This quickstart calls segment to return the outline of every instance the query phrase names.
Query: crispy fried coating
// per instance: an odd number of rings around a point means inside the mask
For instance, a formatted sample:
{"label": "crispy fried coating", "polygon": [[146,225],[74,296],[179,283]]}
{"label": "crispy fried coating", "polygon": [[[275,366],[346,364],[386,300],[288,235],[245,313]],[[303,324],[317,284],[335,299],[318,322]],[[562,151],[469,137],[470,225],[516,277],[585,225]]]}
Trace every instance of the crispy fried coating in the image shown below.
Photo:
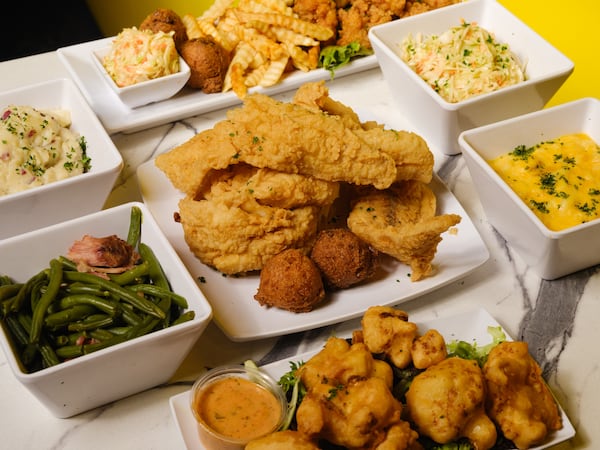
{"label": "crispy fried coating", "polygon": [[541,443],[549,433],[562,427],[562,421],[555,401],[541,374],[541,369],[535,360],[529,355],[527,342],[504,342],[498,345],[491,351],[483,368],[483,372],[489,393],[488,395],[487,408],[491,418],[497,423],[506,437],[514,442],[519,449],[526,449]]}
{"label": "crispy fried coating", "polygon": [[293,430],[286,430],[272,433],[266,436],[250,441],[244,448],[244,450],[280,450],[284,449],[295,450],[319,450],[319,446],[309,439],[303,434]]}
{"label": "crispy fried coating", "polygon": [[325,393],[322,389],[308,391],[298,409],[296,415],[298,430],[302,433],[315,438],[324,439],[334,444],[349,449],[364,449],[385,439],[387,430],[391,425],[401,422],[401,403],[394,397],[384,381],[378,378],[372,377],[365,379],[355,379],[346,384],[332,387]]}
{"label": "crispy fried coating", "polygon": [[322,229],[318,234],[310,253],[310,257],[321,272],[326,287],[330,289],[345,289],[369,279],[374,275],[379,265],[377,252],[372,250],[370,246],[349,230],[345,228]]}
{"label": "crispy fried coating", "polygon": [[418,337],[418,328],[416,324],[408,321],[408,316],[406,312],[387,306],[373,306],[368,308],[361,319],[362,331],[362,338],[369,351],[376,354],[382,354],[395,366],[399,368],[406,368],[412,361],[411,350],[413,342]]}
{"label": "crispy fried coating", "polygon": [[444,337],[436,329],[429,329],[421,336],[419,336],[412,342],[411,353],[413,365],[418,369],[425,369],[444,360],[447,356],[447,349]]}
{"label": "crispy fried coating", "polygon": [[453,441],[461,437],[465,437],[472,441],[478,450],[487,450],[495,444],[497,436],[495,425],[485,413],[485,399],[486,387],[482,372],[476,361],[452,357],[431,366],[414,378],[406,394],[406,405],[410,418],[415,424],[419,434],[427,436],[441,444]]}
{"label": "crispy fried coating", "polygon": [[[319,389],[323,387],[327,390],[331,387],[340,384],[346,384],[353,379],[361,379],[371,377],[381,378],[390,389],[393,381],[393,375],[391,367],[385,362],[375,359],[367,347],[363,344],[349,344],[345,339],[330,337],[321,351],[316,354],[300,368],[299,376],[307,389]],[[325,384],[330,386],[321,386]]]}
{"label": "crispy fried coating", "polygon": [[166,8],[157,8],[144,18],[139,27],[140,30],[149,30],[156,33],[161,31],[168,34],[168,33],[173,32],[173,40],[178,51],[181,47],[188,39],[186,28],[180,16],[173,10]]}
{"label": "crispy fried coating", "polygon": [[346,126],[363,139],[372,147],[388,154],[394,159],[396,166],[396,176],[395,181],[410,180],[416,180],[426,183],[431,181],[433,173],[434,158],[425,140],[415,133],[403,130],[391,130],[374,121],[361,121],[358,115],[349,107],[329,97],[326,86],[322,83],[306,83],[298,89],[293,99],[293,103],[303,106],[317,112],[323,111],[340,118]]}
{"label": "crispy fried coating", "polygon": [[237,274],[261,269],[269,258],[289,248],[299,248],[308,253],[316,236],[320,217],[320,207],[308,206],[292,209],[263,206],[248,196],[245,200],[235,205],[230,205],[217,201],[202,200],[196,201],[187,196],[179,201],[179,215],[186,242],[193,253],[204,263],[226,274]]}
{"label": "crispy fried coating", "polygon": [[383,23],[389,22],[402,13],[405,4],[404,0],[390,1],[392,0],[351,0],[349,8],[338,9],[339,30],[338,33],[337,45],[346,45],[352,42],[358,42],[364,48],[370,49],[372,47],[368,37],[368,30],[373,26]]}
{"label": "crispy fried coating", "polygon": [[230,63],[231,57],[228,51],[224,48],[210,36],[204,36],[187,40],[180,45],[179,50],[180,54],[183,58],[190,68],[191,75],[186,84],[190,87],[200,89],[205,93],[218,93],[223,90],[225,77]]}
{"label": "crispy fried coating", "polygon": [[300,19],[326,27],[332,30],[332,38],[326,41],[321,42],[321,48],[335,43],[335,37],[337,33],[338,20],[337,15],[337,8],[334,0],[294,0],[292,8]]}
{"label": "crispy fried coating", "polygon": [[354,204],[347,221],[349,229],[380,252],[390,255],[411,267],[411,281],[418,281],[433,273],[432,261],[434,257],[443,232],[460,222],[461,216],[453,214],[436,215],[436,196],[426,184],[415,181],[396,183],[392,188],[382,191],[372,190],[361,196]]}
{"label": "crispy fried coating", "polygon": [[268,260],[261,270],[258,290],[254,297],[262,306],[275,307],[294,312],[307,312],[312,310],[326,297],[320,273],[310,258],[298,249],[290,248],[279,253]]}

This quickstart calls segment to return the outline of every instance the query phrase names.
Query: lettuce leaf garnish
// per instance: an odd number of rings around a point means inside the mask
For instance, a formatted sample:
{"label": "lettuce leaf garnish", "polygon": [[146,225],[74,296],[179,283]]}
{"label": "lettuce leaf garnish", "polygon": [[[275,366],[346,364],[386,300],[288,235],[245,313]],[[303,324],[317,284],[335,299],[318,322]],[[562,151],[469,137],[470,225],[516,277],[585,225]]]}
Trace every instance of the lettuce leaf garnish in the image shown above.
{"label": "lettuce leaf garnish", "polygon": [[499,326],[488,326],[487,330],[492,338],[492,342],[479,347],[475,341],[471,343],[465,341],[455,340],[447,344],[448,356],[457,356],[466,359],[476,360],[481,368],[485,364],[489,352],[497,345],[502,342],[506,341],[506,336],[501,327]]}
{"label": "lettuce leaf garnish", "polygon": [[318,66],[330,71],[332,79],[334,76],[335,70],[349,63],[354,57],[370,55],[374,52],[370,49],[364,48],[357,42],[351,42],[351,43],[343,46],[333,45],[325,47],[320,51]]}

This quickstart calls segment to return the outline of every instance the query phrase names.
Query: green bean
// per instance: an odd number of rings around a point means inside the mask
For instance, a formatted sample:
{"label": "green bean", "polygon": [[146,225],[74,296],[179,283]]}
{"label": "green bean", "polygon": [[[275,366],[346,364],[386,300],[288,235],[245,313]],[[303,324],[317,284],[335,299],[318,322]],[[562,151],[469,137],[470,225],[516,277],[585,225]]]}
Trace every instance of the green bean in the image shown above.
{"label": "green bean", "polygon": [[23,346],[29,344],[29,334],[22,326],[19,322],[16,316],[10,315],[6,317],[6,323],[10,331],[15,338],[17,342],[16,343]]}
{"label": "green bean", "polygon": [[65,360],[72,359],[83,355],[83,345],[67,345],[58,348],[55,350],[56,354],[60,359]]}
{"label": "green bean", "polygon": [[114,318],[109,315],[103,314],[95,314],[87,317],[81,321],[77,322],[72,322],[68,324],[67,329],[70,331],[81,331],[92,330],[114,324]]}
{"label": "green bean", "polygon": [[134,292],[142,292],[142,293],[161,298],[169,298],[175,302],[179,307],[186,309],[188,306],[187,300],[182,296],[174,292],[169,289],[165,289],[155,285],[140,283],[142,284],[136,284],[127,287]]}
{"label": "green bean", "polygon": [[125,285],[130,284],[137,280],[142,278],[149,274],[149,263],[145,261],[141,263],[136,265],[131,269],[119,274],[110,275],[110,280],[122,286]]}
{"label": "green bean", "polygon": [[69,337],[65,335],[58,335],[54,340],[55,345],[56,347],[60,347],[70,344]]}
{"label": "green bean", "polygon": [[50,367],[58,364],[61,362],[54,350],[49,343],[45,339],[41,339],[39,345],[39,350],[45,367]]}
{"label": "green bean", "polygon": [[61,263],[62,264],[64,269],[69,270],[77,270],[77,264],[73,261],[69,259],[64,256],[59,256],[58,259]]}
{"label": "green bean", "polygon": [[30,334],[30,342],[37,343],[40,339],[44,322],[44,318],[47,309],[54,300],[59,290],[63,275],[62,265],[59,260],[53,258],[50,262],[50,273],[48,287],[40,299],[33,312],[31,329]]}
{"label": "green bean", "polygon": [[120,305],[118,303],[111,300],[87,294],[75,294],[73,295],[65,296],[59,300],[58,304],[61,309],[64,309],[72,307],[76,305],[90,305],[97,309],[113,316],[118,315],[121,311]]}
{"label": "green bean", "polygon": [[170,290],[170,285],[158,260],[155,255],[153,251],[146,243],[140,242],[138,246],[138,250],[143,260],[149,262],[149,274],[151,279],[155,285],[160,287],[166,290]]}
{"label": "green bean", "polygon": [[47,276],[46,270],[43,270],[38,273],[30,278],[21,288],[17,294],[15,300],[11,306],[11,311],[16,312],[20,310],[24,303],[26,299],[30,296],[34,286],[41,280],[45,280]]}
{"label": "green bean", "polygon": [[7,275],[0,275],[0,286],[14,284],[14,282],[11,277],[10,277]]}
{"label": "green bean", "polygon": [[136,206],[132,206],[130,214],[130,223],[128,232],[127,241],[133,248],[137,247],[140,241],[141,234],[142,214],[141,209]]}
{"label": "green bean", "polygon": [[79,281],[91,284],[96,284],[116,295],[121,301],[126,301],[145,313],[156,317],[160,319],[164,319],[165,313],[153,303],[143,298],[136,295],[129,290],[109,280],[106,280],[91,274],[71,271],[67,271],[63,274],[68,281]]}
{"label": "green bean", "polygon": [[88,294],[97,296],[105,298],[110,297],[110,292],[97,286],[76,282],[67,286],[66,289],[67,294]]}
{"label": "green bean", "polygon": [[133,306],[127,303],[122,303],[122,309],[123,307],[121,318],[129,325],[137,325],[142,321],[142,317],[137,314],[134,310]]}
{"label": "green bean", "polygon": [[16,296],[24,284],[22,283],[14,283],[12,284],[6,284],[0,285],[0,302]]}
{"label": "green bean", "polygon": [[96,308],[93,306],[85,304],[78,304],[71,306],[54,313],[46,315],[44,322],[44,325],[52,329],[56,329],[67,325],[72,322],[82,319],[96,312]]}
{"label": "green bean", "polygon": [[98,329],[90,330],[88,331],[90,337],[98,341],[104,341],[112,338],[116,335],[111,332],[111,331],[104,329],[100,328],[96,328]]}
{"label": "green bean", "polygon": [[191,310],[182,314],[176,319],[171,323],[171,326],[186,322],[194,319],[195,317],[195,311]]}

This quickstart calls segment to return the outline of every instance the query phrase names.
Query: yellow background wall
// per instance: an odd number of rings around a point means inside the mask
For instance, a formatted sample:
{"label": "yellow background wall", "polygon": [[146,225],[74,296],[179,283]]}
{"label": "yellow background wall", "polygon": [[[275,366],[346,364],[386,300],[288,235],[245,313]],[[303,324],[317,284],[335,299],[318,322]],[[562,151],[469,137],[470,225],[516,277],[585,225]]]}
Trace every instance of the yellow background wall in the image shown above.
{"label": "yellow background wall", "polygon": [[[598,27],[600,23],[600,2],[596,0],[579,0],[568,2],[561,0],[498,0],[505,6],[574,62],[575,66],[574,72],[550,102],[548,106],[583,97],[593,97],[600,98],[600,39],[598,35]],[[189,13],[197,17],[210,6],[213,0],[86,0],[102,31],[107,36],[116,35],[122,28],[139,25],[146,15],[159,7],[169,8],[181,15]]]}

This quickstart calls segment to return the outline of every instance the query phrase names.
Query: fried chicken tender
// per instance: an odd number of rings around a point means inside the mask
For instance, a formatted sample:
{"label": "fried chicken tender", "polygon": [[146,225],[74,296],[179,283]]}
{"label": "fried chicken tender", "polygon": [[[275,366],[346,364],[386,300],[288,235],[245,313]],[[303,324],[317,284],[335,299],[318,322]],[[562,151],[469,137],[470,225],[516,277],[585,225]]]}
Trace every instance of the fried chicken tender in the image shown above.
{"label": "fried chicken tender", "polygon": [[390,255],[411,267],[411,281],[417,281],[434,273],[432,262],[443,232],[460,222],[461,216],[453,214],[436,215],[436,196],[426,184],[415,181],[400,182],[385,191],[372,190],[361,196],[354,204],[347,221],[349,229],[377,250]]}
{"label": "fried chicken tender", "polygon": [[296,450],[319,450],[319,448],[316,444],[301,433],[293,430],[286,430],[272,433],[268,435],[251,441],[245,446],[244,450],[279,450],[283,449]]}
{"label": "fried chicken tender", "polygon": [[418,335],[418,328],[416,324],[408,321],[408,313],[388,306],[373,306],[368,308],[361,319],[362,333],[362,339],[370,352],[377,354],[383,354],[395,366],[399,368],[405,368],[412,362],[411,349],[414,341]]}
{"label": "fried chicken tender", "polygon": [[438,443],[443,444],[465,437],[472,441],[478,450],[487,450],[495,444],[497,437],[495,425],[485,413],[485,403],[486,387],[482,372],[476,361],[452,357],[431,366],[414,378],[406,394],[406,405],[411,420],[420,434],[429,437]]}
{"label": "fried chicken tender", "polygon": [[379,265],[377,252],[372,250],[367,244],[346,228],[322,229],[318,234],[310,253],[310,257],[318,268],[322,275],[327,288],[335,290],[348,288],[371,278],[375,273]]}
{"label": "fried chicken tender", "polygon": [[549,433],[562,428],[562,422],[556,402],[541,375],[541,369],[534,359],[529,355],[527,342],[503,342],[496,346],[489,354],[483,369],[484,378],[489,391],[487,403],[487,407],[490,417],[497,423],[506,437],[514,442],[519,449],[526,449],[541,443]]}
{"label": "fried chicken tender", "polygon": [[446,6],[452,5],[453,4],[458,3],[462,0],[406,0],[405,10],[401,17],[405,17],[414,15],[429,11]]}
{"label": "fried chicken tender", "polygon": [[298,249],[290,248],[274,256],[267,261],[261,270],[258,290],[254,297],[262,306],[275,307],[294,312],[307,312],[313,310],[325,297],[325,292],[321,276],[318,269],[311,259]]}

